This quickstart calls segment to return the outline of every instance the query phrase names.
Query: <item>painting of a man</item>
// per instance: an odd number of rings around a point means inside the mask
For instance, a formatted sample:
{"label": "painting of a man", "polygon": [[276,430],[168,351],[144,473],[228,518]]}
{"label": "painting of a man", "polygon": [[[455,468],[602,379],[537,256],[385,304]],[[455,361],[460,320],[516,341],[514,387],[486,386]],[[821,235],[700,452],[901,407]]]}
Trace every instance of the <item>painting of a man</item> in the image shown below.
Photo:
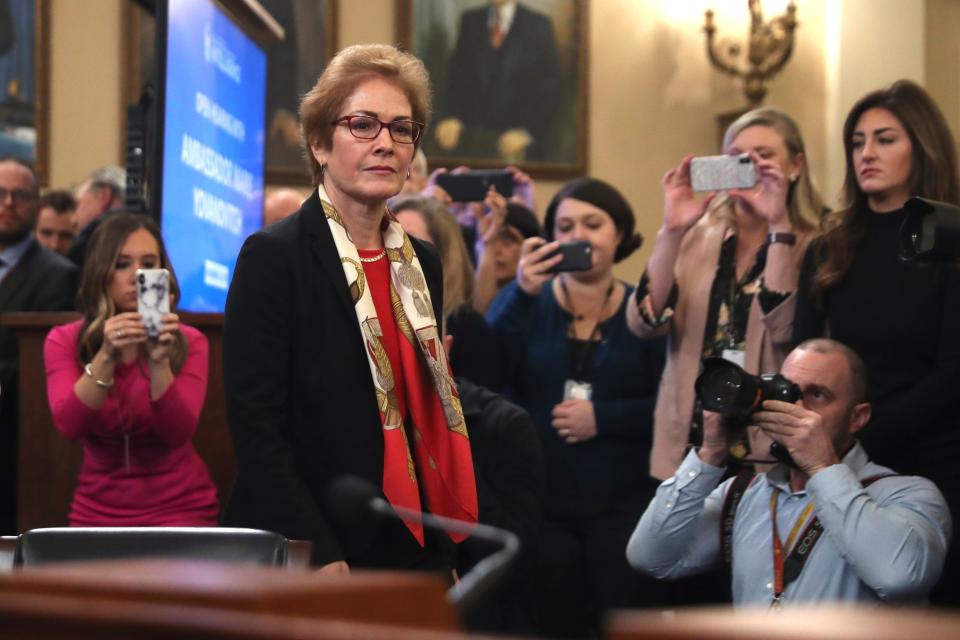
{"label": "painting of a man", "polygon": [[580,150],[578,132],[580,61],[582,56],[576,0],[414,0],[412,4],[412,50],[427,63],[437,91],[435,124],[423,143],[431,162],[465,162],[469,164],[578,163]]}

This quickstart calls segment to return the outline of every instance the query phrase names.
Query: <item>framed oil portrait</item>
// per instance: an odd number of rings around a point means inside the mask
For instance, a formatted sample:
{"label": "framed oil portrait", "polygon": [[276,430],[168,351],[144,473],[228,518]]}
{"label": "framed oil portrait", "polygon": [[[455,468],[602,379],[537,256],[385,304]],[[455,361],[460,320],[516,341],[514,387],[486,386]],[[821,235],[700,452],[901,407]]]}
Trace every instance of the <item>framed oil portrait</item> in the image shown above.
{"label": "framed oil portrait", "polygon": [[47,181],[48,138],[47,134],[48,106],[48,41],[49,9],[48,0],[0,0],[0,155],[13,155],[32,161],[43,184]]}
{"label": "framed oil portrait", "polygon": [[[298,113],[300,97],[311,88],[329,60],[337,50],[337,16],[338,0],[258,0],[261,4],[285,30],[285,40],[268,47],[266,126],[266,183],[273,184],[310,185],[308,168],[301,142]],[[128,4],[126,19],[126,42],[125,105],[137,102],[144,83],[152,74],[154,50],[154,28],[152,15],[132,2]]]}
{"label": "framed oil portrait", "polygon": [[270,12],[285,31],[285,40],[271,47],[268,52],[266,128],[266,182],[272,184],[310,185],[310,179],[301,139],[298,114],[300,98],[315,84],[318,77],[337,50],[337,0],[259,0],[261,5]]}
{"label": "framed oil portrait", "polygon": [[587,143],[587,3],[583,0],[396,0],[399,43],[426,63],[434,88],[434,118],[421,144],[432,166],[491,168],[512,164],[537,177],[568,178],[586,172]]}

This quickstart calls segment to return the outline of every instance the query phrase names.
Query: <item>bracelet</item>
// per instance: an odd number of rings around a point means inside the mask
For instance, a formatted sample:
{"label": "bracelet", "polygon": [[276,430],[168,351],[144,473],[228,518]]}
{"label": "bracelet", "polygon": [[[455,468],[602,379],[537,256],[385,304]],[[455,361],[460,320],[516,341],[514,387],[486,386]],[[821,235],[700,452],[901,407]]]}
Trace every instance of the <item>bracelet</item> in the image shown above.
{"label": "bracelet", "polygon": [[768,244],[780,243],[792,246],[796,244],[796,235],[792,233],[780,232],[773,232],[768,235]]}
{"label": "bracelet", "polygon": [[84,372],[86,376],[90,377],[97,386],[102,388],[107,389],[111,388],[114,384],[114,378],[107,382],[98,379],[94,377],[92,369],[92,361],[84,366]]}

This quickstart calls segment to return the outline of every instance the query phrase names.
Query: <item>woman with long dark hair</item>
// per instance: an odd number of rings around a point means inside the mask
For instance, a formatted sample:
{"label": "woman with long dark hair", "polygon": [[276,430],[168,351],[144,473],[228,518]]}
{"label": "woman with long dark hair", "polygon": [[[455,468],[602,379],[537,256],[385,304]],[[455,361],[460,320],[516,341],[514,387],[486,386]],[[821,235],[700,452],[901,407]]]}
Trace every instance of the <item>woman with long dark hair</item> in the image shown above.
{"label": "woman with long dark hair", "polygon": [[180,322],[176,313],[165,314],[157,337],[151,339],[137,309],[136,269],[168,269],[172,308],[180,292],[157,225],[147,216],[120,212],[105,219],[91,237],[77,298],[82,319],[52,329],[44,345],[48,396],[55,425],[65,436],[83,442],[84,457],[69,517],[71,526],[215,526],[218,514],[216,490],[191,441],[205,398],[208,368],[208,342],[202,333]]}
{"label": "woman with long dark hair", "polygon": [[[904,79],[865,96],[852,107],[843,128],[846,163],[844,190],[846,206],[825,219],[825,233],[807,252],[801,274],[795,324],[794,342],[826,335],[855,349],[870,370],[867,398],[872,405],[872,418],[859,436],[872,459],[899,472],[925,476],[939,484],[956,518],[960,508],[960,430],[957,426],[957,392],[960,386],[960,283],[956,269],[906,263],[898,258],[900,227],[906,215],[904,205],[912,195],[960,205],[960,184],[954,138],[939,108],[919,85]],[[944,576],[956,575],[955,558],[946,567]]]}

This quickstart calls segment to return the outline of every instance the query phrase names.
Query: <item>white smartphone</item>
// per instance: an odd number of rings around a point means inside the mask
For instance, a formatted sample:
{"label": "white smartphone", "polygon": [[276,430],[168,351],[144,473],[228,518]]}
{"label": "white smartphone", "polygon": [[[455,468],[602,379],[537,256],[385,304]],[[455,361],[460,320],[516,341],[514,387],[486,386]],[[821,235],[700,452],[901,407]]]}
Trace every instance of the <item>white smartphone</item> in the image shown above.
{"label": "white smartphone", "polygon": [[749,189],[756,185],[756,172],[754,162],[747,153],[735,156],[726,155],[695,157],[691,161],[690,168],[691,186],[694,191],[717,191],[731,189]]}
{"label": "white smartphone", "polygon": [[163,316],[170,312],[169,281],[169,271],[165,269],[138,269],[136,273],[138,310],[150,338],[156,338],[159,334]]}

